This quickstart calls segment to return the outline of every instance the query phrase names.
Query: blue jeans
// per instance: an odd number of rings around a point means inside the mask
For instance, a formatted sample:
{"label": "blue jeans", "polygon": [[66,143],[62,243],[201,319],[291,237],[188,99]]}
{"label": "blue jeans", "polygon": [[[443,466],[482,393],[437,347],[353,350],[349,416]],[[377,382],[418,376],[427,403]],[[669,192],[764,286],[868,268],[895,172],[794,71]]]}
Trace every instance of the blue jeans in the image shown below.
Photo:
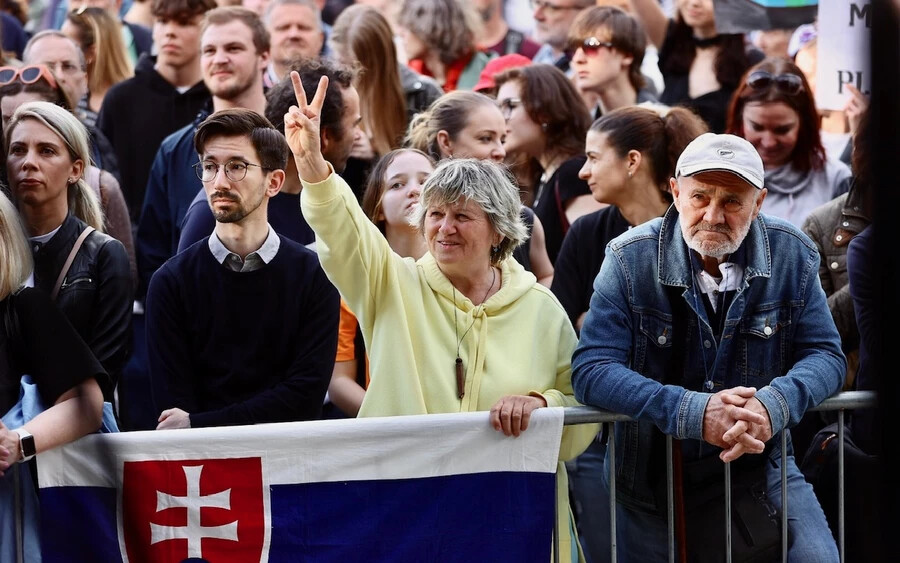
{"label": "blue jeans", "polygon": [[610,519],[608,490],[603,484],[606,452],[607,448],[605,443],[600,443],[599,439],[595,438],[584,453],[566,463],[569,480],[571,498],[573,502],[578,531],[578,535],[587,563],[593,563],[608,560],[610,552]]}
{"label": "blue jeans", "polygon": [[[792,563],[826,563],[839,561],[838,551],[825,517],[812,489],[798,469],[793,456],[789,455],[787,459],[788,515],[788,560]],[[617,508],[617,560],[624,563],[637,562],[668,561],[666,518],[632,510],[619,504]],[[766,474],[769,498],[774,505],[781,510],[781,471],[780,457],[766,464]],[[608,494],[608,479],[603,478],[603,490]],[[607,555],[599,560],[609,560]]]}

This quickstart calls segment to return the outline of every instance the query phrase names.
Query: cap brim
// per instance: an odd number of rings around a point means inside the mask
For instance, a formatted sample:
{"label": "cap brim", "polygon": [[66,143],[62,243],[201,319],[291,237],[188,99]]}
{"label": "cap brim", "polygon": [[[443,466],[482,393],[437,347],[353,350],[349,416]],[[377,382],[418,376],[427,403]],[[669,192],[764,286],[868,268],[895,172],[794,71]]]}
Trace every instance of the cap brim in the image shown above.
{"label": "cap brim", "polygon": [[693,176],[701,173],[718,171],[731,173],[737,176],[755,188],[761,190],[764,186],[764,180],[755,178],[751,175],[747,174],[746,170],[737,166],[729,166],[726,164],[719,163],[714,166],[710,166],[707,164],[700,164],[692,166],[682,166],[679,171],[682,176]]}

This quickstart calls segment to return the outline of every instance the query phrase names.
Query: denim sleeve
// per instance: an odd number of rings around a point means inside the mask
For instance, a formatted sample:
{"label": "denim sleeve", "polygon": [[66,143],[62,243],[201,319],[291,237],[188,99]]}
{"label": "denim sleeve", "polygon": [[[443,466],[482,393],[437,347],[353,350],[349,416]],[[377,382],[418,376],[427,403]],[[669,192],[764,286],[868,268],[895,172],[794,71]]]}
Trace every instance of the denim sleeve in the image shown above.
{"label": "denim sleeve", "polygon": [[572,359],[572,382],[576,397],[580,402],[653,423],[665,433],[679,438],[698,437],[708,395],[689,392],[679,386],[663,384],[630,369],[637,331],[628,305],[630,301],[627,273],[615,251],[608,247],[606,256],[595,282],[589,310],[580,334],[580,340]]}
{"label": "denim sleeve", "polygon": [[768,411],[773,433],[797,424],[808,409],[817,405],[840,389],[846,372],[846,360],[842,352],[840,338],[827,304],[827,300],[816,273],[819,258],[816,253],[807,264],[809,273],[804,300],[804,305],[796,316],[794,331],[792,367],[785,375],[775,378],[766,386],[758,390],[756,396]]}

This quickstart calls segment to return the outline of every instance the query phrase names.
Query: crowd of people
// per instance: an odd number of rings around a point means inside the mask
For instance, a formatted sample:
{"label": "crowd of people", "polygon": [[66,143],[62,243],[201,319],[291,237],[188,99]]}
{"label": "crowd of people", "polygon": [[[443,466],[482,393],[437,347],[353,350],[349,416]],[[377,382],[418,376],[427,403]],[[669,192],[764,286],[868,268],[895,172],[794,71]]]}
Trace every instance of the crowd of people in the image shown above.
{"label": "crowd of people", "polygon": [[[618,557],[626,561],[664,560],[667,551],[664,434],[677,438],[673,459],[685,484],[675,509],[687,525],[677,539],[691,560],[703,560],[722,546],[705,538],[700,474],[718,476],[729,462],[736,480],[764,491],[758,503],[779,519],[783,485],[791,506],[788,547],[790,561],[838,561],[833,514],[825,515],[801,470],[804,453],[827,419],[808,410],[841,389],[875,389],[871,258],[873,205],[867,98],[852,86],[843,112],[818,109],[805,57],[815,56],[815,27],[721,35],[712,0],[276,0],[232,1],[198,0],[66,0],[21,6],[5,2],[0,93],[5,161],[0,222],[0,415],[16,407],[22,384],[34,382],[46,408],[38,417],[0,429],[0,477],[17,463],[98,429],[104,402],[112,404],[120,430],[162,430],[351,417],[489,411],[492,427],[510,437],[526,431],[534,409],[587,404],[631,416],[611,433],[622,448],[610,469],[607,432],[592,424],[565,427],[557,472],[558,543],[565,560],[604,561],[609,553],[610,470],[615,473]],[[862,414],[852,422],[867,453],[879,454],[873,419]],[[780,430],[796,429],[782,460]]]}

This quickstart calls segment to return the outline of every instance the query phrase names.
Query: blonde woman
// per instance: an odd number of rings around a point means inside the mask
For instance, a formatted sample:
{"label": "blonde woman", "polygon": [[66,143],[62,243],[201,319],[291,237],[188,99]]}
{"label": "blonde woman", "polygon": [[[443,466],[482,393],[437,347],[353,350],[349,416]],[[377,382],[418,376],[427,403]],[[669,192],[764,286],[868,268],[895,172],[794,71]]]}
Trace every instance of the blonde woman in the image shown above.
{"label": "blonde woman", "polygon": [[84,112],[86,125],[93,127],[105,96],[109,89],[114,85],[133,76],[134,69],[122,38],[120,25],[105,9],[89,7],[70,12],[60,30],[81,46],[87,66],[88,82],[88,92],[84,99],[77,101],[79,111]]}
{"label": "blonde woman", "polygon": [[[6,161],[8,181],[31,240],[34,264],[31,285],[51,296],[111,377],[102,390],[110,401],[115,382],[129,355],[132,287],[128,258],[122,243],[102,233],[103,218],[98,198],[83,178],[83,172],[90,162],[86,128],[69,112],[49,102],[29,102],[18,107],[5,129],[5,141],[8,152]],[[63,272],[70,255],[72,260]]]}

